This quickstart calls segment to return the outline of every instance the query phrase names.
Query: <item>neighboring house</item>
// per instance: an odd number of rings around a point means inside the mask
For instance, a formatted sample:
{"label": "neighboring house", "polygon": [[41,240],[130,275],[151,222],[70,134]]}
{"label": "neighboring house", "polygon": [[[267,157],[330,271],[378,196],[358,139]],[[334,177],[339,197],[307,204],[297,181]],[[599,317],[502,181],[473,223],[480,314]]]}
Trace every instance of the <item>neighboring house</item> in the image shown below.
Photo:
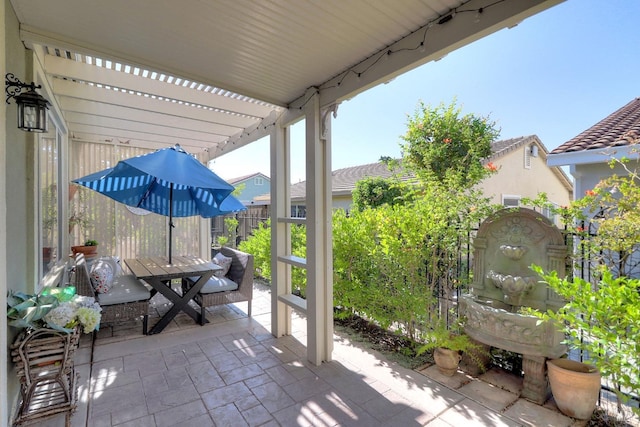
{"label": "neighboring house", "polygon": [[[480,186],[486,196],[491,197],[493,203],[511,207],[521,205],[520,200],[524,198],[534,198],[540,193],[546,193],[549,201],[558,206],[568,205],[573,197],[573,182],[560,167],[549,167],[546,162],[549,151],[536,135],[531,135],[505,140],[497,141],[492,144],[493,155],[486,160],[498,167],[498,172],[484,180]],[[547,216],[551,217],[550,212],[542,212]]]}
{"label": "neighboring house", "polygon": [[[352,193],[355,188],[355,183],[360,180],[367,177],[381,177],[388,178],[394,174],[384,163],[376,163],[356,166],[337,170],[332,172],[332,197],[334,209],[343,209],[347,211],[351,208],[352,202]],[[306,180],[292,185],[290,189],[291,205],[291,217],[306,217]],[[264,194],[253,199],[255,204],[264,205],[270,204],[270,194]]]}
{"label": "neighboring house", "polygon": [[245,186],[235,195],[246,207],[250,205],[255,197],[270,192],[270,178],[259,172],[252,174],[227,180],[227,182],[235,187]]}
{"label": "neighboring house", "polygon": [[613,157],[618,158],[626,157],[630,159],[639,159],[638,151],[640,143],[640,98],[636,98],[629,103],[570,140],[559,146],[550,153],[547,163],[550,166],[568,166],[575,182],[575,195],[576,199],[582,198],[586,191],[593,189],[601,180],[614,174],[622,175],[627,173],[619,165],[612,169],[608,164],[609,160]]}
{"label": "neighboring house", "polygon": [[[552,166],[569,166],[575,181],[575,199],[581,199],[587,191],[592,190],[601,180],[613,175],[624,176],[629,173],[618,163],[612,169],[608,162],[613,158],[627,158],[633,162],[626,165],[631,170],[638,168],[640,159],[640,98],[635,98],[630,102],[581,133],[553,150],[548,158],[548,164]],[[640,277],[640,252],[636,251],[625,263],[626,275],[633,277]],[[623,267],[616,261],[612,271]]]}
{"label": "neighboring house", "polygon": [[[519,207],[521,198],[535,198],[540,191],[547,193],[549,200],[559,206],[568,204],[572,199],[573,184],[561,168],[547,166],[546,159],[549,152],[537,136],[533,135],[494,142],[493,147],[493,155],[486,160],[499,168],[498,172],[481,183],[484,194],[492,198],[493,203]],[[333,209],[350,209],[352,204],[352,193],[355,188],[356,182],[366,177],[389,177],[393,174],[384,163],[374,163],[336,170],[332,174]],[[306,183],[301,182],[291,186],[292,217],[305,217],[305,205]],[[253,199],[256,204],[268,204],[270,196],[266,194]]]}

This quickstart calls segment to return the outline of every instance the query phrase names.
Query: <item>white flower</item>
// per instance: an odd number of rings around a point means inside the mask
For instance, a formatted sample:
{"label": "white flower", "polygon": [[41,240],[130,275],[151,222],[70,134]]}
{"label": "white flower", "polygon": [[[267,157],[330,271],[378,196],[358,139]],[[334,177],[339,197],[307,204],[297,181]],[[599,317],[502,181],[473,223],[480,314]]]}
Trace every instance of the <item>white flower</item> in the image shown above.
{"label": "white flower", "polygon": [[72,328],[80,324],[85,333],[89,333],[99,328],[101,317],[101,308],[94,298],[76,295],[71,301],[61,303],[55,308],[50,311],[44,318],[50,327]]}
{"label": "white flower", "polygon": [[93,331],[98,329],[101,318],[100,311],[96,310],[92,308],[84,307],[79,307],[76,313],[77,318],[82,325],[85,333],[89,333]]}
{"label": "white flower", "polygon": [[48,324],[58,326],[63,328],[74,320],[75,316],[75,310],[70,303],[62,303],[45,315],[44,319]]}

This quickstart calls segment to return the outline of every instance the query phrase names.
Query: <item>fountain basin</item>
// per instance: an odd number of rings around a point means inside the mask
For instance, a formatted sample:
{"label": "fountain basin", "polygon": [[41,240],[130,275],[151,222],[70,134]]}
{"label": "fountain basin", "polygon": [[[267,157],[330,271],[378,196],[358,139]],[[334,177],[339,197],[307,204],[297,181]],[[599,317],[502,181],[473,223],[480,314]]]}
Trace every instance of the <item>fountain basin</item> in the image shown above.
{"label": "fountain basin", "polygon": [[524,246],[510,245],[505,244],[500,246],[500,251],[508,258],[513,260],[517,260],[521,259],[523,255],[527,252],[528,248]]}
{"label": "fountain basin", "polygon": [[539,319],[533,316],[525,315],[511,311],[512,307],[501,301],[490,299],[485,299],[469,294],[461,296],[459,301],[461,314],[466,317],[465,332],[475,340],[490,346],[525,355],[552,358],[557,358],[566,353],[567,349],[565,345],[560,343],[565,339],[563,332],[558,331],[552,322],[543,322],[538,325]]}
{"label": "fountain basin", "polygon": [[497,288],[501,289],[504,293],[509,298],[508,302],[514,305],[519,305],[522,297],[528,293],[533,288],[537,281],[537,276],[518,276],[507,274],[503,274],[497,273],[492,270],[488,272],[487,276]]}

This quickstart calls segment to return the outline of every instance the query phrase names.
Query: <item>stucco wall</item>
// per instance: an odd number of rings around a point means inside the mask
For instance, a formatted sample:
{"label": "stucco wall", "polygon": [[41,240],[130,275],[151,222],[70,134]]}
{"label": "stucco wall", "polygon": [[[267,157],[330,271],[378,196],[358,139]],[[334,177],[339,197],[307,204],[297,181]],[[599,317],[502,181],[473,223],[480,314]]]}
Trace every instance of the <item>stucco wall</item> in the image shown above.
{"label": "stucco wall", "polygon": [[[3,109],[4,119],[0,143],[4,165],[0,168],[2,189],[0,193],[3,223],[0,232],[4,238],[0,240],[2,261],[0,268],[2,275],[0,282],[1,306],[6,310],[6,295],[8,289],[31,292],[35,285],[33,247],[29,242],[33,242],[33,180],[34,135],[18,130],[16,117],[17,111],[15,104],[13,101]],[[2,61],[4,69],[1,74],[12,73],[21,80],[30,82],[32,78],[32,54],[24,48],[19,36],[19,28],[18,21],[9,0],[4,0],[1,17],[4,24]],[[13,415],[19,389],[13,366],[8,357],[4,357],[5,363],[1,377],[6,390],[0,389],[2,397],[0,425],[10,425],[10,420]],[[3,352],[7,350],[8,345],[14,340],[15,331],[11,328],[4,328]],[[6,311],[2,314],[6,320]]]}
{"label": "stucco wall", "polygon": [[546,160],[540,150],[538,157],[531,157],[531,169],[524,168],[524,153],[525,147],[520,147],[495,161],[494,164],[499,167],[499,172],[488,178],[482,183],[481,187],[485,195],[492,197],[492,203],[501,204],[503,195],[507,195],[534,198],[541,192],[546,192],[550,201],[559,205],[566,205],[572,200],[569,192],[557,176],[546,164]]}
{"label": "stucco wall", "polygon": [[623,175],[627,175],[626,171],[619,165],[612,169],[610,168],[608,164],[603,162],[604,163],[590,164],[584,164],[573,166],[571,169],[571,173],[575,181],[575,199],[577,200],[584,197],[586,191],[591,190],[604,178],[608,177],[614,174]]}

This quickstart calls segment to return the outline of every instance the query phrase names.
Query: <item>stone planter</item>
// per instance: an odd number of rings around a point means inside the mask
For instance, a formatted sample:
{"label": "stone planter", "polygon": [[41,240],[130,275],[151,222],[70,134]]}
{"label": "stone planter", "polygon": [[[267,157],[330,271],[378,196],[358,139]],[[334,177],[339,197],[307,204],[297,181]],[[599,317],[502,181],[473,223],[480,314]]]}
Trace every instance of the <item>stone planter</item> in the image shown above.
{"label": "stone planter", "polygon": [[444,375],[449,376],[453,376],[457,371],[460,360],[461,361],[462,357],[459,352],[452,350],[439,347],[435,349],[433,354],[436,365],[439,371]]}
{"label": "stone planter", "polygon": [[597,369],[591,365],[567,359],[553,359],[547,361],[549,382],[554,399],[561,412],[570,417],[582,420],[589,419],[595,409],[601,387],[601,376]]}

